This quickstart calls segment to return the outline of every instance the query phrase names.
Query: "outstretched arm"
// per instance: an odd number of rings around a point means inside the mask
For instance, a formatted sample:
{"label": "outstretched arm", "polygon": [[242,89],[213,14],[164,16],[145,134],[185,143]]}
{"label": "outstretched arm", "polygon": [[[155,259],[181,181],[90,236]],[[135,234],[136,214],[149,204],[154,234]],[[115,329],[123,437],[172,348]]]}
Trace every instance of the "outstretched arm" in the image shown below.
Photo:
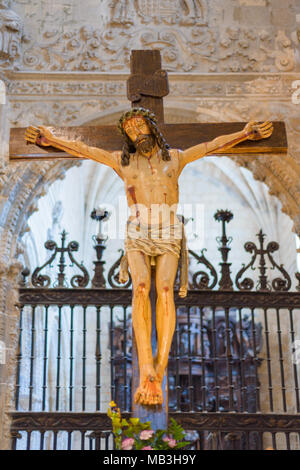
{"label": "outstretched arm", "polygon": [[267,121],[261,124],[251,120],[242,131],[235,133],[218,137],[210,142],[205,142],[187,149],[181,154],[181,171],[186,164],[208,155],[214,154],[221,150],[225,150],[230,148],[245,140],[259,140],[270,137],[273,131],[273,126],[271,122]]}
{"label": "outstretched arm", "polygon": [[98,148],[89,146],[80,141],[74,141],[56,137],[53,133],[50,128],[42,126],[37,127],[31,126],[26,129],[25,138],[27,142],[43,146],[52,146],[66,152],[67,153],[80,158],[88,158],[104,164],[112,168],[118,172],[119,168],[119,164],[114,154]]}

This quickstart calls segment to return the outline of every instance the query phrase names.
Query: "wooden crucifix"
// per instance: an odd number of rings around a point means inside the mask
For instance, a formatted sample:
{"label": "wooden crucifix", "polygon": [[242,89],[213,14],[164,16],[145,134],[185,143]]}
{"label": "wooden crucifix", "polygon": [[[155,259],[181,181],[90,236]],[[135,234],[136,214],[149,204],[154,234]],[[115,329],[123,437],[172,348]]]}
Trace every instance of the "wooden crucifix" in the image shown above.
{"label": "wooden crucifix", "polygon": [[[119,122],[119,134],[115,126],[59,128],[53,133],[42,125],[38,128],[29,127],[26,131],[27,146],[24,140],[24,129],[11,129],[10,160],[69,158],[88,158],[109,166],[123,179],[131,212],[127,225],[125,245],[126,255],[121,265],[120,280],[126,282],[128,264],[133,281],[133,293],[132,314],[137,350],[134,354],[133,369],[134,415],[151,421],[154,429],[167,427],[167,399],[166,368],[176,320],[173,289],[179,258],[181,262],[181,285],[178,295],[183,298],[187,293],[187,259],[182,224],[176,213],[178,198],[178,178],[185,165],[205,156],[234,153],[240,154],[285,153],[287,149],[285,126],[283,122],[202,124],[164,124],[163,109],[163,97],[168,94],[167,73],[161,69],[160,51],[133,51],[131,57],[131,75],[128,81],[128,97],[132,104],[132,110],[123,114]],[[71,140],[75,134],[81,141]],[[156,287],[157,300],[155,296],[154,283]],[[151,285],[153,290],[149,296]]]}

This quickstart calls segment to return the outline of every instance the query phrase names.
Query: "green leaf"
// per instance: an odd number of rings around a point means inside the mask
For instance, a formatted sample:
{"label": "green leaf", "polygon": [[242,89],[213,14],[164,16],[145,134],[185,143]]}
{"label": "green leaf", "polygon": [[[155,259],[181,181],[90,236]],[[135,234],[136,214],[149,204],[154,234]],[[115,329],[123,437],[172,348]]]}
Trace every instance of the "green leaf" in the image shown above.
{"label": "green leaf", "polygon": [[168,428],[168,434],[173,436],[173,438],[177,441],[179,441],[183,439],[185,435],[185,432],[181,425],[177,423],[175,419],[172,418],[170,419],[171,423]]}
{"label": "green leaf", "polygon": [[[184,440],[186,434],[181,425],[177,423],[175,419],[171,418],[170,423],[167,430],[158,429],[152,437],[146,441],[141,441],[139,438],[140,432],[144,430],[151,430],[151,422],[149,421],[142,423],[139,418],[130,418],[128,423],[127,419],[121,418],[120,413],[113,412],[112,414],[108,412],[112,422],[116,448],[121,449],[122,440],[126,437],[133,438],[135,442],[133,447],[137,450],[141,450],[145,445],[151,445],[156,450],[171,450],[180,449],[187,446],[191,443]],[[176,447],[172,449],[169,447],[168,443],[163,441],[163,437],[165,434],[170,436],[177,441]]]}
{"label": "green leaf", "polygon": [[155,435],[158,440],[162,439],[163,435],[164,437],[165,431],[163,430],[157,430],[155,434]]}
{"label": "green leaf", "polygon": [[176,446],[176,449],[179,449],[184,447],[190,444],[190,442],[186,441],[186,442],[184,441],[182,442],[178,442]]}
{"label": "green leaf", "polygon": [[136,440],[135,442],[135,446],[136,450],[140,450],[145,446],[144,442],[143,442]]}
{"label": "green leaf", "polygon": [[130,428],[123,431],[123,432],[126,437],[134,438],[134,433],[132,429],[133,428]]}
{"label": "green leaf", "polygon": [[130,418],[130,423],[131,423],[135,426],[139,424],[140,421],[139,418]]}
{"label": "green leaf", "polygon": [[120,450],[121,448],[122,438],[120,437],[116,437],[115,439],[116,449]]}

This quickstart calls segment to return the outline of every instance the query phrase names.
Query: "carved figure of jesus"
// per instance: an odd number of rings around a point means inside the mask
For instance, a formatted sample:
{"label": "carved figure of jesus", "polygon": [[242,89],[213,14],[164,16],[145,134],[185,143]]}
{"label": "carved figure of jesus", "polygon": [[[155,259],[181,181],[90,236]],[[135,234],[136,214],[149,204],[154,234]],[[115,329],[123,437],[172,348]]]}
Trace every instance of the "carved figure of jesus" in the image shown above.
{"label": "carved figure of jesus", "polygon": [[183,0],[184,5],[187,7],[189,17],[193,19],[202,18],[206,17],[205,16],[206,8],[206,3],[202,0],[202,3],[198,0]]}
{"label": "carved figure of jesus", "polygon": [[[182,223],[176,214],[179,195],[178,179],[185,166],[194,161],[213,154],[218,150],[232,147],[238,143],[248,139],[257,140],[270,137],[273,130],[272,123],[268,121],[263,123],[249,122],[241,132],[221,136],[209,142],[201,143],[186,150],[170,149],[159,129],[154,114],[142,108],[135,108],[123,114],[119,122],[119,128],[124,138],[123,151],[109,152],[99,148],[91,147],[79,141],[72,141],[57,137],[50,128],[41,126],[37,128],[30,126],[26,131],[25,137],[27,141],[43,146],[54,146],[78,158],[87,158],[111,167],[124,182],[130,214],[127,224],[127,232],[125,242],[126,255],[133,282],[132,319],[137,345],[140,375],[140,382],[135,395],[135,402],[144,405],[158,405],[163,403],[162,382],[168,361],[168,357],[175,328],[176,316],[173,289],[181,249]],[[154,261],[156,268],[155,276],[157,297],[156,312],[157,350],[154,358],[151,346],[151,308],[149,295],[151,279],[151,265]],[[179,291],[179,296],[183,297],[187,296],[187,278]]]}

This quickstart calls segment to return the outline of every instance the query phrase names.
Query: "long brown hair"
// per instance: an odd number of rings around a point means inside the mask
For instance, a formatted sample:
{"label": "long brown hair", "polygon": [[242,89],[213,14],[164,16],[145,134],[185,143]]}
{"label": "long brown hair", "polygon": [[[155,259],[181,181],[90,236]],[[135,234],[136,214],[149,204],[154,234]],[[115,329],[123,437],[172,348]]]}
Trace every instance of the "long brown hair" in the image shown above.
{"label": "long brown hair", "polygon": [[126,121],[133,117],[140,116],[145,120],[161,151],[163,160],[166,161],[172,160],[168,149],[170,148],[158,127],[156,118],[155,114],[150,111],[146,109],[141,107],[142,108],[134,108],[131,110],[124,113],[121,117],[118,124],[119,131],[120,131],[124,138],[124,143],[122,151],[121,160],[121,164],[124,166],[128,166],[130,162],[130,154],[136,152],[136,148],[124,129],[123,126]]}

